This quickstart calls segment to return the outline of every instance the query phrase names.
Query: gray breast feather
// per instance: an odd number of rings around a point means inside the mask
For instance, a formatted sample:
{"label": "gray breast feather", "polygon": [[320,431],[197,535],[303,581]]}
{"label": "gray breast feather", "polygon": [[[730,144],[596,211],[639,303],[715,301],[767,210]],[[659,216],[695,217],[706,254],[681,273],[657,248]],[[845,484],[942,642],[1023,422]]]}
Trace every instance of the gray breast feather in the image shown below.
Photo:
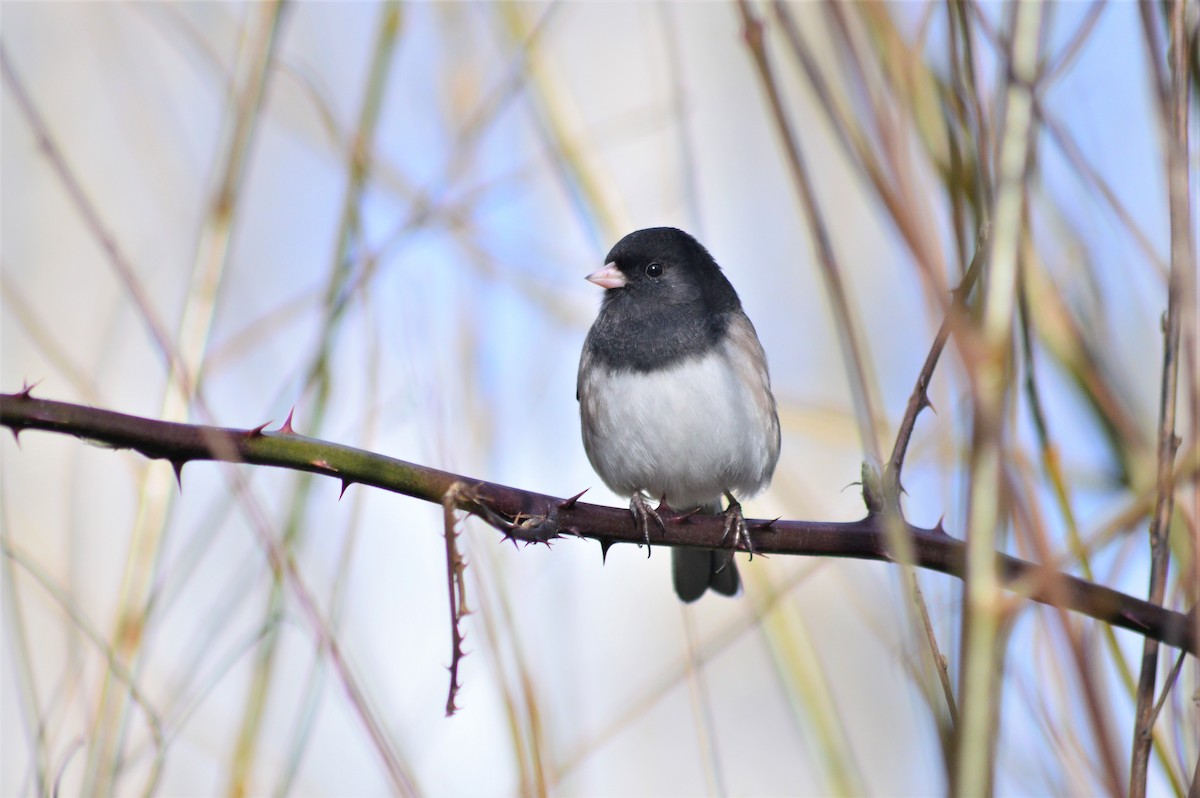
{"label": "gray breast feather", "polygon": [[659,371],[646,373],[611,369],[582,355],[578,384],[585,449],[594,468],[610,488],[625,496],[642,490],[654,498],[666,497],[670,505],[680,510],[714,502],[727,490],[741,497],[753,495],[768,485],[780,454],[780,429],[763,351],[748,319],[739,314],[731,325],[724,343],[706,354],[693,357]]}

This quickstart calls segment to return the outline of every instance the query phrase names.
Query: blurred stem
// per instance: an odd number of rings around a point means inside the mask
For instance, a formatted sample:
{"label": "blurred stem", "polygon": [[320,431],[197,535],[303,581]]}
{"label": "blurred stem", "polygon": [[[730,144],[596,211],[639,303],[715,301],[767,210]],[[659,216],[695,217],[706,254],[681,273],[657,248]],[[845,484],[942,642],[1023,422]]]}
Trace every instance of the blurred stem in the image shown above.
{"label": "blurred stem", "polygon": [[[1166,151],[1166,173],[1170,214],[1171,258],[1164,340],[1157,449],[1156,502],[1149,529],[1151,560],[1148,599],[1152,604],[1164,603],[1170,553],[1169,534],[1174,505],[1173,463],[1179,443],[1175,432],[1181,322],[1180,313],[1180,288],[1186,274],[1195,270],[1191,223],[1188,139],[1188,45],[1184,15],[1186,4],[1181,0],[1167,6],[1170,46],[1166,49],[1170,75],[1164,75],[1156,42],[1153,5],[1143,0],[1140,10],[1153,71]],[[1159,647],[1155,641],[1144,641],[1138,688],[1129,794],[1133,798],[1142,798],[1146,792],[1153,726]]]}
{"label": "blurred stem", "polygon": [[[16,564],[49,594],[54,601],[70,619],[74,628],[78,629],[100,654],[106,663],[106,674],[123,685],[128,692],[130,702],[142,710],[154,748],[161,753],[164,748],[164,736],[162,719],[156,707],[140,688],[135,676],[125,666],[103,635],[90,622],[85,611],[75,603],[71,595],[61,589],[52,576],[43,569],[28,553],[17,547],[7,534],[0,535],[0,552],[6,560]],[[155,780],[158,766],[152,767],[151,780]],[[57,795],[59,790],[55,789],[52,793],[42,793]]]}
{"label": "blurred stem", "polygon": [[[199,382],[198,377],[205,354],[218,293],[227,259],[237,199],[267,80],[283,8],[280,3],[261,6],[240,56],[242,90],[230,96],[232,126],[225,138],[224,168],[218,188],[204,222],[184,306],[161,411],[164,419],[185,420]],[[163,536],[174,494],[173,475],[161,469],[148,469],[139,490],[139,502],[121,585],[112,643],[115,655],[136,674],[140,672],[145,629],[149,622],[151,584],[157,572]],[[129,693],[106,675],[100,692],[83,785],[84,794],[115,792],[129,708]]]}
{"label": "blurred stem", "polygon": [[[347,155],[348,182],[325,300],[326,313],[320,347],[307,372],[307,384],[316,390],[310,406],[310,423],[314,429],[321,429],[331,389],[330,365],[334,332],[349,305],[350,297],[345,289],[352,279],[353,247],[360,237],[359,208],[370,171],[373,142],[401,24],[400,5],[390,1],[382,7],[357,127]],[[271,627],[259,648],[238,736],[236,740],[227,793],[236,797],[248,794],[260,736],[278,645],[278,628]],[[289,515],[285,522],[281,545],[290,552],[302,538],[307,500],[313,482],[309,475],[301,475],[289,503]],[[265,618],[273,617],[282,611],[285,597],[282,572],[276,571],[265,611]],[[314,656],[324,656],[325,652],[319,649]]]}
{"label": "blurred stem", "polygon": [[[10,60],[2,39],[0,39],[0,73],[11,91],[11,95],[36,137],[38,146],[60,181],[74,208],[90,234],[105,253],[108,264],[112,268],[167,365],[182,380],[187,380],[187,374],[174,369],[179,357],[165,325],[156,312],[138,278],[133,265],[102,218],[99,209],[87,194],[32,99]],[[185,382],[181,389],[191,391],[190,384]]]}
{"label": "blurred stem", "polygon": [[682,681],[689,679],[693,669],[701,669],[747,634],[760,629],[763,617],[781,601],[789,597],[794,589],[821,568],[826,561],[810,560],[778,585],[773,584],[763,569],[749,569],[746,578],[754,580],[755,590],[746,592],[758,597],[749,616],[739,616],[701,640],[683,661],[670,664],[655,677],[646,680],[646,685],[633,701],[626,702],[624,710],[588,737],[560,762],[550,781],[550,788],[556,788],[567,775],[579,767],[589,754],[600,749],[656,706],[658,702],[671,695],[674,688]]}
{"label": "blurred stem", "polygon": [[[747,0],[738,0],[738,10],[742,13],[743,33],[768,102],[809,228],[836,323],[864,450],[869,464],[863,468],[864,486],[878,481],[871,473],[883,468],[876,409],[880,407],[861,324],[851,306],[803,154],[786,111],[768,59],[762,24],[754,15]],[[822,692],[820,668],[803,625],[767,624],[768,638],[785,662],[784,672],[802,680],[787,684],[798,684],[817,729],[833,779],[834,790],[842,794],[863,792],[846,737],[845,728],[835,722],[831,703],[818,701],[815,692]],[[857,127],[847,123],[848,115],[835,113],[839,106],[811,59],[786,8],[777,2],[774,7],[794,54],[803,66],[848,149],[856,153],[883,198],[894,195]],[[915,589],[905,594],[918,606],[908,616],[913,628],[924,632],[932,663],[942,659],[931,625],[917,625],[917,617],[929,617],[912,568],[913,548],[906,535],[896,490],[894,503],[884,499],[882,520],[895,558]],[[922,265],[932,274],[934,260],[921,234],[917,216],[893,205],[893,218]],[[864,487],[864,495],[872,512],[878,509]]]}
{"label": "blurred stem", "polygon": [[[327,647],[321,646],[309,666],[309,671],[296,719],[283,773],[274,787],[274,794],[281,797],[294,794],[297,774],[304,761],[304,756],[322,701],[326,685]],[[354,555],[357,549],[358,535],[366,498],[360,493],[353,498],[335,573],[329,609],[329,622],[332,634],[336,634],[342,618],[345,601],[351,582]],[[378,335],[370,339],[369,351],[363,361],[365,368],[364,379],[368,386],[367,395],[377,395],[380,364]],[[369,440],[374,438],[379,418],[378,407],[374,405],[363,421],[364,437]]]}
{"label": "blurred stem", "polygon": [[[928,285],[933,287],[939,301],[944,305],[944,298],[941,294],[945,280],[942,259],[935,242],[930,241],[930,224],[913,208],[911,180],[897,180],[894,187],[892,173],[908,178],[912,170],[907,164],[887,169],[853,113],[845,92],[835,90],[837,85],[826,78],[819,65],[819,60],[804,37],[788,3],[774,0],[771,9],[787,44],[814,94],[846,155],[867,180],[912,254]],[[909,147],[897,143],[894,129],[889,128],[890,137],[884,136],[885,150],[895,159],[907,157]],[[891,21],[889,15],[880,9],[874,19]],[[861,76],[864,71],[860,64],[857,73]],[[911,115],[916,118],[918,111],[912,110]],[[863,4],[863,14],[870,7]],[[875,92],[863,90],[873,96]]]}
{"label": "blurred stem", "polygon": [[[1052,438],[1044,412],[1036,375],[1036,359],[1032,331],[1037,320],[1032,316],[1029,298],[1030,282],[1022,278],[1018,297],[1020,310],[1020,339],[1023,352],[1024,386],[1040,454],[1043,473],[1050,484],[1054,500],[1065,523],[1068,547],[1085,578],[1094,581],[1089,552],[1080,533],[1078,520],[1071,501],[1071,490],[1064,472],[1059,447]],[[1137,694],[1134,677],[1112,627],[1104,627],[1102,631],[1110,662],[1117,672],[1121,685],[1132,699]],[[1160,761],[1177,794],[1182,794],[1182,787],[1166,754],[1170,742],[1162,733],[1155,733]],[[1027,234],[1023,239],[1024,261],[1023,276],[1037,261]],[[1051,562],[1055,559],[1051,556],[1043,558],[1043,562]]]}
{"label": "blurred stem", "polygon": [[[1111,701],[1107,694],[1103,694],[1099,680],[1100,666],[1077,621],[1057,606],[1053,616],[1061,630],[1061,640],[1069,655],[1070,663],[1074,670],[1074,679],[1068,688],[1077,694],[1083,706],[1084,714],[1093,737],[1098,779],[1109,795],[1119,796],[1121,792],[1122,764],[1116,751],[1112,732]],[[1028,469],[1006,469],[1003,473],[1005,492],[1013,498],[1010,503],[1014,527],[1022,539],[1032,546],[1036,559],[1042,563],[1052,558],[1049,537]],[[1052,592],[1058,587],[1050,582],[1047,586]],[[1021,481],[1018,474],[1027,477]]]}
{"label": "blurred stem", "polygon": [[763,24],[755,15],[747,0],[736,0],[743,24],[743,34],[771,109],[772,116],[783,147],[793,181],[803,208],[825,284],[827,294],[838,328],[838,337],[855,407],[861,441],[868,461],[877,468],[883,465],[876,421],[879,402],[862,330],[849,302],[827,229],[817,201],[805,160],[783,104],[766,51]]}
{"label": "blurred stem", "polygon": [[980,217],[980,227],[987,227],[990,223],[993,207],[993,183],[991,173],[991,139],[985,105],[982,100],[976,68],[974,30],[967,17],[969,10],[968,0],[947,0],[948,12],[951,21],[952,37],[956,43],[961,43],[961,58],[956,58],[952,63],[952,71],[956,78],[958,96],[961,103],[972,111],[968,128],[973,128],[976,155],[974,162],[978,170],[975,185],[977,193],[976,203]]}
{"label": "blurred stem", "polygon": [[680,45],[679,24],[675,15],[678,7],[669,3],[658,3],[654,5],[658,11],[670,81],[670,105],[676,136],[680,176],[680,189],[686,210],[685,218],[696,236],[702,240],[707,240],[700,200],[699,171],[692,121],[689,116],[689,105],[688,92],[685,83],[685,69]]}
{"label": "blurred stem", "polygon": [[718,726],[714,721],[711,698],[704,670],[697,665],[698,638],[693,614],[688,605],[680,603],[680,612],[685,641],[687,683],[695,724],[696,740],[703,765],[709,795],[724,796],[729,794],[720,761],[717,733]]}
{"label": "blurred stem", "polygon": [[996,572],[996,544],[999,531],[1006,523],[1001,475],[1004,452],[1004,409],[1007,402],[1023,198],[1032,124],[1032,82],[1036,75],[1039,34],[1044,7],[1029,0],[1022,0],[1014,6],[1012,52],[998,167],[992,249],[984,287],[981,352],[973,366],[976,402],[971,461],[959,705],[961,713],[953,793],[961,795],[991,795],[992,787],[1000,686],[998,678],[1004,653],[1000,644],[1003,604]]}
{"label": "blurred stem", "polygon": [[31,302],[27,301],[16,281],[7,278],[6,264],[0,263],[0,295],[7,318],[17,321],[32,341],[36,344],[47,364],[52,365],[58,374],[65,378],[83,400],[91,404],[102,404],[97,386],[87,372],[74,361],[67,348],[59,345],[55,339],[57,325],[43,324]]}
{"label": "blurred stem", "polygon": [[927,289],[941,312],[947,310],[947,267],[935,216],[940,205],[928,202],[929,189],[924,180],[926,163],[917,163],[920,154],[933,163],[948,198],[962,193],[946,180],[947,149],[943,87],[925,61],[924,41],[934,4],[927,5],[916,35],[917,42],[911,47],[895,22],[896,6],[882,3],[828,3],[822,5],[840,39],[835,39],[834,47],[842,52],[860,86],[859,95],[867,99],[870,112],[866,116],[886,168],[894,202],[888,206],[889,215],[904,236]]}
{"label": "blurred stem", "polygon": [[[30,656],[32,651],[25,621],[23,603],[17,587],[14,559],[6,550],[0,568],[0,588],[3,592],[2,606],[7,634],[7,650],[15,666],[12,671],[17,694],[18,713],[22,720],[28,739],[30,765],[37,795],[50,796],[50,762],[46,733],[46,709],[40,705],[40,694],[37,681],[37,671]],[[7,548],[11,538],[7,514],[0,510],[0,540]],[[72,657],[69,661],[82,661]]]}
{"label": "blurred stem", "polygon": [[541,46],[541,37],[532,36],[533,27],[526,18],[527,3],[500,2],[496,7],[513,41],[526,46],[525,61],[532,95],[538,104],[535,120],[546,143],[570,201],[598,244],[614,240],[631,226],[628,213],[622,205],[620,192],[603,170],[593,165],[591,148],[583,133],[586,126],[580,122],[577,108],[554,66],[548,62]]}
{"label": "blurred stem", "polygon": [[[802,615],[794,602],[780,602],[772,611],[763,613],[761,627],[776,667],[779,671],[790,698],[797,706],[796,716],[807,718],[813,727],[813,733],[818,749],[811,760],[829,776],[829,794],[844,796],[866,795],[866,787],[861,776],[861,769],[856,763],[841,713],[833,698],[833,691]],[[752,591],[750,597],[758,597],[760,592]]]}
{"label": "blurred stem", "polygon": [[[512,604],[509,600],[510,590],[504,579],[504,570],[492,562],[490,567],[482,568],[477,566],[470,569],[475,587],[473,594],[480,606],[470,612],[484,632],[487,644],[481,647],[490,660],[491,668],[502,696],[514,763],[519,779],[517,795],[545,797],[553,787],[549,770],[552,753],[543,721],[537,682]],[[487,546],[485,555],[492,559],[496,546]],[[488,578],[493,580],[488,591]],[[466,484],[477,484],[468,479]]]}

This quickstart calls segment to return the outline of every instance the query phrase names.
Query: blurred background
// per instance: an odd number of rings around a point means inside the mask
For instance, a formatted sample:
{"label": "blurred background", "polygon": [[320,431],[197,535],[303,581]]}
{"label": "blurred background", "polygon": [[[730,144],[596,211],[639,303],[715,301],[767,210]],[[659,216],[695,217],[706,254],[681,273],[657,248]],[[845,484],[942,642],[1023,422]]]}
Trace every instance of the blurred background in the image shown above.
{"label": "blurred background", "polygon": [[[839,324],[739,6],[731,3],[70,3],[4,3],[0,257],[0,391],[36,382],[36,395],[156,418],[247,428],[293,415],[297,432],[494,482],[624,506],[591,471],[580,443],[574,373],[601,291],[583,280],[620,236],[643,226],[678,225],[705,242],[736,287],[767,351],[783,424],[783,455],[771,489],[746,504],[748,516],[849,521],[863,516],[859,465],[875,451],[886,455],[950,296],[972,258],[1004,107],[1009,5],[753,3],[786,119],[805,160],[863,349],[864,385],[850,378]],[[946,791],[945,705],[902,569],[884,564],[778,556],[741,563],[746,595],[682,606],[671,592],[668,553],[579,541],[516,549],[476,519],[463,522],[469,607],[458,714],[445,718],[450,646],[441,508],[365,488],[268,469],[197,463],[185,468],[180,492],[169,464],[30,431],[2,438],[3,632],[0,689],[0,793],[243,794],[615,795],[932,794]],[[1133,3],[1073,3],[1043,8],[1018,331],[1003,464],[1022,523],[1005,525],[999,546],[1145,597],[1170,238],[1164,153],[1145,31]],[[1097,793],[1110,763],[1127,773],[1142,638],[1025,604],[1006,635],[995,789],[1005,795]],[[963,353],[952,342],[937,369],[903,472],[908,519],[965,535],[972,409]],[[1197,601],[1195,316],[1185,322],[1179,429],[1183,441],[1167,604],[1185,611]],[[1162,709],[1149,778],[1152,794],[1184,793],[1197,759],[1196,661],[1188,659]],[[958,679],[961,582],[919,573],[933,636]],[[301,581],[276,578],[263,551],[267,535],[292,551]],[[1106,698],[1098,714],[1088,709],[1087,688]],[[1159,686],[1177,657],[1164,648]]]}

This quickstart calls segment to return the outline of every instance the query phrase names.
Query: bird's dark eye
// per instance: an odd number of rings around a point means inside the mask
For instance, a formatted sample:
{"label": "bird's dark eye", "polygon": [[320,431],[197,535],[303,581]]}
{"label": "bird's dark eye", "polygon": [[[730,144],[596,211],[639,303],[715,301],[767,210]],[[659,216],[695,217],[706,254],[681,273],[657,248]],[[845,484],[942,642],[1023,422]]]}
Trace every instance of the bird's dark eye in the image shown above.
{"label": "bird's dark eye", "polygon": [[659,278],[663,273],[663,267],[661,263],[657,262],[651,262],[646,267],[645,271],[646,275],[652,278]]}

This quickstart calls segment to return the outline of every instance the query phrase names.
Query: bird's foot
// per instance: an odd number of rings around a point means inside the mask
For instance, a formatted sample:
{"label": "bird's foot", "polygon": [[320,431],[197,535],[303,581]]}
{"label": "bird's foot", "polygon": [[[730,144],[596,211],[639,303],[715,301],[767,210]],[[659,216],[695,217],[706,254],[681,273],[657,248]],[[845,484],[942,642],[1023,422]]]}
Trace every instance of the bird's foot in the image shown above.
{"label": "bird's foot", "polygon": [[[637,493],[632,496],[630,504],[630,510],[635,526],[640,526],[647,548],[647,556],[650,557],[650,524],[652,519],[665,533],[665,526],[661,516],[657,510],[651,507],[641,494]],[[670,512],[670,508],[666,507],[666,511]],[[661,507],[665,506],[665,502]]]}
{"label": "bird's foot", "polygon": [[737,550],[742,543],[752,559],[755,552],[743,514],[740,503],[736,500],[732,494],[727,492],[726,494],[729,504],[723,515],[724,519],[724,528],[722,543],[728,542],[732,549]]}

